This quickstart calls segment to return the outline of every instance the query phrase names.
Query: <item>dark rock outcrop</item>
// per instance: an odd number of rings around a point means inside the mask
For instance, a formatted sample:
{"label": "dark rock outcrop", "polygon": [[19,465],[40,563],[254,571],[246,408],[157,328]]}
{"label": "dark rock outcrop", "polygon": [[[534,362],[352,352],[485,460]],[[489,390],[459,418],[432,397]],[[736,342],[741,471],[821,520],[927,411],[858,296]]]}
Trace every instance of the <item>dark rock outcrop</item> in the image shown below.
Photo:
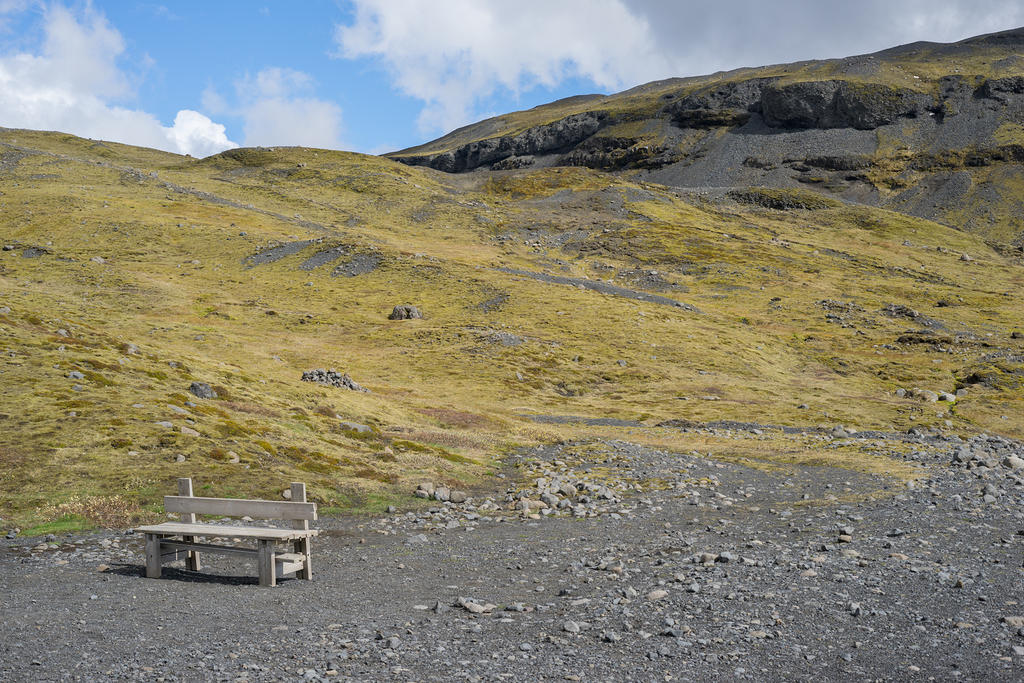
{"label": "dark rock outcrop", "polygon": [[590,137],[611,120],[606,112],[584,112],[571,115],[552,123],[530,128],[514,136],[495,137],[471,142],[451,151],[428,155],[400,157],[400,161],[412,165],[422,165],[448,172],[460,172],[501,162],[512,157],[524,157],[537,154],[554,153],[564,151]]}
{"label": "dark rock outcrop", "polygon": [[935,106],[931,96],[906,89],[895,89],[881,84],[831,80],[801,82],[765,87],[761,100],[761,112],[768,126],[787,128],[852,128],[868,130],[892,123],[902,117],[915,117]]}
{"label": "dark rock outcrop", "polygon": [[752,112],[760,111],[763,89],[777,80],[773,78],[759,78],[739,82],[722,84],[702,89],[681,98],[666,107],[665,111],[676,125],[682,128],[697,128],[730,127],[742,125],[748,121]]}

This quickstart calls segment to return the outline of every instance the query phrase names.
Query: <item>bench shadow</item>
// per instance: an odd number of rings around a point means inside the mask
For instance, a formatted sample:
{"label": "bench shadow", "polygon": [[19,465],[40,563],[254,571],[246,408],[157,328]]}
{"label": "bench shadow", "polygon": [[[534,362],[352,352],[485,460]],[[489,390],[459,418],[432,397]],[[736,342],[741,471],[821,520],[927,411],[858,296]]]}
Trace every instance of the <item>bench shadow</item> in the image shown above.
{"label": "bench shadow", "polygon": [[[258,577],[244,575],[244,576],[213,574],[202,572],[195,572],[178,568],[165,566],[160,580],[171,580],[189,583],[212,583],[226,585],[259,585]],[[146,578],[146,565],[119,563],[108,567],[103,573],[132,577]],[[291,581],[293,577],[278,577],[277,582],[278,586]]]}

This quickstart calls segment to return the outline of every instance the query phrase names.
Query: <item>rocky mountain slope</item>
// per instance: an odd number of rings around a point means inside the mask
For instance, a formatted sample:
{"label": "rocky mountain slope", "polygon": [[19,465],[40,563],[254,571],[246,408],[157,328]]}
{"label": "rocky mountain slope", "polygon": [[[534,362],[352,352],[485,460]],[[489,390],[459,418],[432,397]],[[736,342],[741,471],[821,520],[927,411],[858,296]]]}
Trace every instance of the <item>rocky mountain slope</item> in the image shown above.
{"label": "rocky mountain slope", "polygon": [[710,190],[727,187],[807,188],[826,196],[891,209],[958,227],[1018,250],[1024,249],[1024,28],[946,44],[920,42],[862,56],[737,70],[703,77],[674,79],[652,83],[614,95],[576,97],[471,125],[427,144],[391,154],[391,159],[451,172],[558,166],[579,166],[620,172],[626,176],[683,188]]}

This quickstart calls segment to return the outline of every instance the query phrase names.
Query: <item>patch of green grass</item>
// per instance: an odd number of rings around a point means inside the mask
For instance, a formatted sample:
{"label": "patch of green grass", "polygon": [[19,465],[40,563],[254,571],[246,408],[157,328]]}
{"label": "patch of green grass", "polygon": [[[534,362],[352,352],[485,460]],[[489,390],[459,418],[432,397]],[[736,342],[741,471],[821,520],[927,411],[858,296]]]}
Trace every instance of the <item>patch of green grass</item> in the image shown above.
{"label": "patch of green grass", "polygon": [[34,525],[20,532],[22,536],[43,536],[49,534],[53,534],[57,535],[61,534],[88,531],[96,528],[95,524],[80,516],[76,515],[65,515],[58,519],[48,522]]}

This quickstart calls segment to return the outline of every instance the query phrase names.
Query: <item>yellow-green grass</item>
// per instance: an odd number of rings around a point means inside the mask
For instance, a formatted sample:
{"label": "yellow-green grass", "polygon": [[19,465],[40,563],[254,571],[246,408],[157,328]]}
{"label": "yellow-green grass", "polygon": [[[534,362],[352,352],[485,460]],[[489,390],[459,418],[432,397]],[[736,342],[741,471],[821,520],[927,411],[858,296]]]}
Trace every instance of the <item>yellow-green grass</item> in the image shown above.
{"label": "yellow-green grass", "polygon": [[[176,476],[190,476],[216,495],[277,496],[290,480],[303,480],[324,506],[376,509],[405,500],[420,479],[484,488],[503,451],[566,434],[521,417],[530,413],[621,417],[646,421],[727,419],[782,424],[844,423],[863,428],[905,429],[919,423],[1024,436],[1019,390],[974,388],[954,407],[895,398],[897,387],[952,391],[960,370],[997,348],[1022,350],[1008,331],[1024,328],[1024,313],[1013,295],[1024,281],[1024,270],[969,233],[895,213],[839,204],[818,210],[777,211],[739,202],[689,204],[669,189],[577,168],[454,177],[361,155],[297,148],[255,151],[201,160],[55,134],[4,131],[0,143],[34,151],[4,172],[0,235],[17,249],[0,253],[0,328],[0,461],[0,516],[25,523],[53,521],[66,514],[52,507],[79,497],[124,498],[139,517],[157,513]],[[621,269],[656,270],[680,288],[662,294],[696,305],[699,313],[506,274],[498,266],[579,278],[608,279]],[[920,344],[883,348],[916,323],[878,313],[888,302],[907,305],[980,338],[939,354]],[[330,277],[331,264],[308,272],[297,267],[305,258],[336,243],[380,255],[380,268],[358,277]],[[334,366],[371,390],[362,394],[298,381],[303,370]],[[272,264],[249,267],[247,257],[274,243],[323,238],[323,242]],[[821,299],[856,301],[855,330],[826,322]],[[544,234],[590,233],[563,246],[523,242],[539,227]],[[386,315],[400,302],[421,306],[425,319],[391,322]],[[221,396],[199,401],[187,393],[192,381],[211,383]],[[375,427],[368,437],[341,429],[333,415]],[[582,208],[570,210],[552,195],[569,191]],[[526,342],[506,347],[492,333],[516,334]],[[49,249],[41,258],[21,258],[23,246]],[[508,299],[493,311],[480,306],[499,294]],[[690,438],[680,433],[673,441],[684,450]]]}

